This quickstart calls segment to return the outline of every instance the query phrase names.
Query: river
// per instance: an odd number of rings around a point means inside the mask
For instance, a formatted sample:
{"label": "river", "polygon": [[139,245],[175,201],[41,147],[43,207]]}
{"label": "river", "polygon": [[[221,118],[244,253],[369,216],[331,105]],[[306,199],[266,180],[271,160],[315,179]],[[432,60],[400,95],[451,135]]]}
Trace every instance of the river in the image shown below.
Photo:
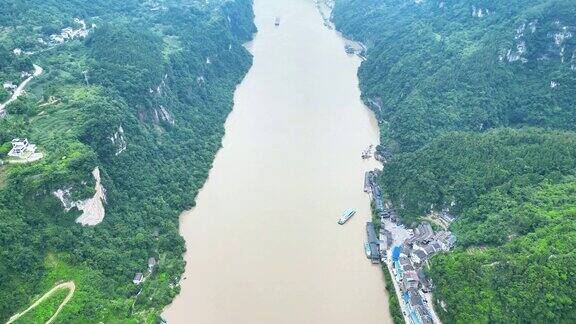
{"label": "river", "polygon": [[[186,241],[186,268],[180,294],[162,314],[170,323],[391,323],[381,268],[369,262],[364,255],[365,223],[370,217],[369,197],[363,192],[364,171],[378,167],[377,161],[360,159],[361,152],[370,144],[377,144],[379,138],[377,124],[373,115],[361,102],[356,73],[361,59],[345,54],[343,41],[335,31],[326,28],[312,0],[255,0],[256,24],[259,31],[247,46],[254,56],[254,64],[236,92],[234,108],[227,121],[223,147],[217,155],[207,181],[197,198],[197,207],[181,215],[180,231]],[[346,208],[356,208],[357,214],[343,227],[336,223]],[[273,26],[276,15],[282,20],[279,27]]]}

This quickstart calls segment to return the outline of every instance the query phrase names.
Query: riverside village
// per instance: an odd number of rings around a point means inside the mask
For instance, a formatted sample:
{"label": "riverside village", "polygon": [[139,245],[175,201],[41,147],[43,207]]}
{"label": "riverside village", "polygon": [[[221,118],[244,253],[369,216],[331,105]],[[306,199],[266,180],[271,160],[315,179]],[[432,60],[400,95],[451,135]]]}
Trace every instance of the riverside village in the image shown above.
{"label": "riverside village", "polygon": [[[444,251],[449,251],[455,246],[456,238],[448,229],[449,225],[457,218],[445,210],[439,213],[432,212],[425,218],[436,224],[442,230],[434,231],[430,222],[424,221],[415,228],[411,229],[402,224],[392,205],[384,200],[382,192],[377,180],[381,170],[374,170],[365,172],[364,191],[370,195],[373,208],[373,221],[366,224],[367,240],[365,247],[367,258],[376,264],[382,263],[384,272],[388,270],[406,323],[421,324],[441,323],[433,310],[432,301],[433,282],[425,275],[424,268],[428,266],[428,261],[434,254]],[[375,159],[385,162],[381,155],[374,153]],[[370,158],[365,150],[361,157]]]}

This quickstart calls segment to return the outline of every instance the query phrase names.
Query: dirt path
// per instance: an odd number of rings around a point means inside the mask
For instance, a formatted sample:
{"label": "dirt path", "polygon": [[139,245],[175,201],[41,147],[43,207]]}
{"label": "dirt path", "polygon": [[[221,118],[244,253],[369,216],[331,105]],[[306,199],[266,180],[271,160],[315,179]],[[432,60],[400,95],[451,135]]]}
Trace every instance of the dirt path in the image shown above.
{"label": "dirt path", "polygon": [[12,316],[6,324],[10,324],[17,320],[22,316],[36,307],[53,294],[58,290],[63,288],[70,289],[68,294],[58,308],[51,318],[45,323],[48,324],[54,321],[54,320],[62,309],[69,301],[72,297],[75,291],[75,285],[73,281],[70,281],[59,284],[55,286],[25,310]]}

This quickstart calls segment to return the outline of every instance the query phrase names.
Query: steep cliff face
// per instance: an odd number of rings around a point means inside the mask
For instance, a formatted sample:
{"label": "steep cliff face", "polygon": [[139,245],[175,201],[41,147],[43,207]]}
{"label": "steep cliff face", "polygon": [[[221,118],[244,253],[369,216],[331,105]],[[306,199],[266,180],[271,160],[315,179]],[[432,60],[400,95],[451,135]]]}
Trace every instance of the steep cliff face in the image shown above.
{"label": "steep cliff face", "polygon": [[429,212],[447,209],[460,217],[450,226],[458,240],[455,252],[433,256],[430,273],[435,285],[436,311],[445,322],[572,322],[576,319],[575,284],[570,280],[576,260],[569,252],[576,246],[573,193],[576,170],[576,100],[573,94],[576,87],[575,53],[576,3],[568,0],[454,1],[420,0],[337,0],[333,15],[336,28],[367,46],[366,59],[358,71],[363,99],[378,114],[383,145],[377,149],[388,157],[380,179],[386,199],[395,207],[403,220],[409,224],[416,222]]}
{"label": "steep cliff face", "polygon": [[[246,0],[198,1],[194,0],[122,1],[100,0],[70,3],[52,0],[26,2],[8,0],[0,9],[0,33],[8,49],[0,52],[8,55],[9,66],[0,66],[0,77],[14,74],[31,62],[40,62],[47,72],[32,83],[27,94],[8,107],[8,117],[0,121],[0,156],[13,137],[28,137],[47,154],[42,161],[28,165],[0,168],[0,256],[5,260],[0,267],[0,319],[6,319],[27,304],[30,298],[58,280],[75,280],[76,294],[58,319],[65,322],[152,320],[178,292],[178,284],[184,265],[182,259],[184,243],[178,232],[178,213],[193,205],[196,194],[205,181],[214,156],[221,144],[225,119],[232,108],[233,92],[251,65],[251,57],[241,44],[251,39],[254,31],[252,1]],[[160,260],[154,272],[138,287],[131,281],[135,273],[146,270],[149,256]],[[84,31],[81,37],[63,37],[77,30]]]}

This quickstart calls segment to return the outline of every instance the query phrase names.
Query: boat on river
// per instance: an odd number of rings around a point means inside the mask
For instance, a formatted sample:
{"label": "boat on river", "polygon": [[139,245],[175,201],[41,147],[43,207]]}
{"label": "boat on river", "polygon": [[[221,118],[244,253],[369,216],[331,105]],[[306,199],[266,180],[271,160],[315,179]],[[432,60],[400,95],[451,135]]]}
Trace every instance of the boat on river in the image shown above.
{"label": "boat on river", "polygon": [[275,26],[279,26],[280,24],[280,19],[281,18],[277,17],[275,19]]}
{"label": "boat on river", "polygon": [[338,224],[342,225],[348,221],[355,213],[356,211],[352,209],[347,209],[342,215],[339,220],[338,223]]}
{"label": "boat on river", "polygon": [[367,241],[365,244],[364,242],[364,246],[365,254],[366,254],[367,258],[371,258],[371,252],[370,245]]}

